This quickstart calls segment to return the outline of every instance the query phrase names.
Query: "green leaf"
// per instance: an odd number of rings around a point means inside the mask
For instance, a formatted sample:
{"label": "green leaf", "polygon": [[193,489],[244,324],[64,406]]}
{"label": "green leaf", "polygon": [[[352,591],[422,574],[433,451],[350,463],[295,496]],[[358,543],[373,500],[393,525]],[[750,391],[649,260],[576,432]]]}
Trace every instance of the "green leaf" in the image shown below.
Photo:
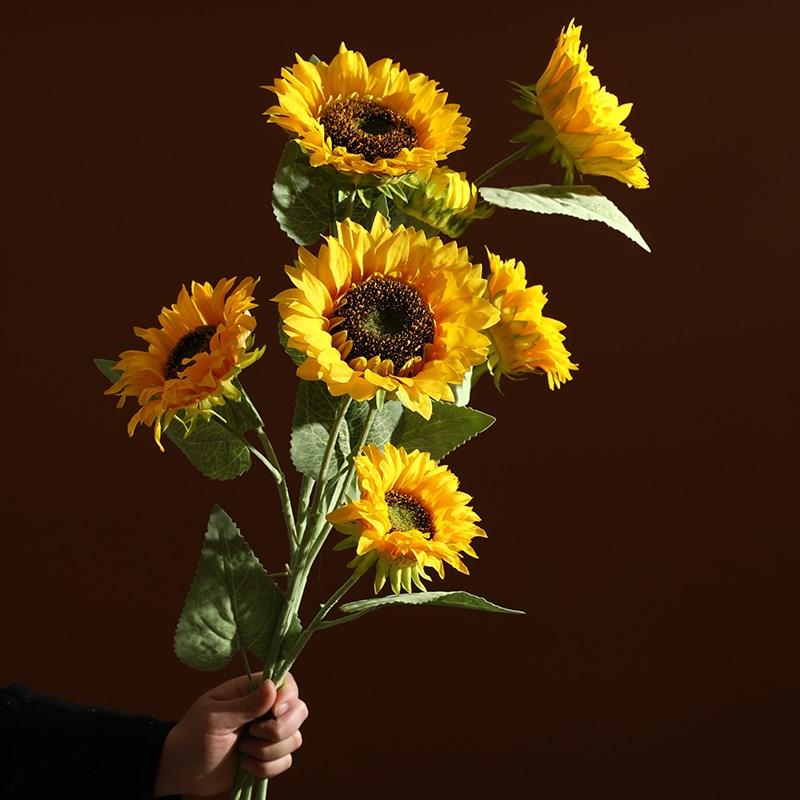
{"label": "green leaf", "polygon": [[296,141],[292,140],[286,144],[277,168],[273,186],[273,211],[282,230],[299,245],[309,245],[315,242],[329,226],[333,209],[332,185],[325,179],[323,169],[310,166],[307,155]]}
{"label": "green leaf", "polygon": [[[430,420],[402,406],[398,400],[386,401],[376,415],[366,442],[381,447],[390,441],[397,446],[429,452],[434,459],[439,460],[462,444],[488,428],[494,421],[493,417],[480,411],[446,402],[433,401],[433,408]],[[291,458],[298,472],[317,479],[330,433],[340,400],[330,395],[324,382],[303,381],[299,386],[291,436]],[[361,439],[369,410],[369,402],[352,402],[349,407],[336,444],[332,452],[325,480],[333,479],[346,464],[350,454]]]}
{"label": "green leaf", "polygon": [[273,211],[282,230],[299,245],[311,245],[330,229],[332,218],[342,220],[347,216],[360,223],[368,226],[382,197],[375,188],[359,190],[362,202],[354,202],[348,214],[351,194],[357,191],[350,183],[343,183],[341,177],[333,168],[326,166],[314,167],[310,165],[308,155],[295,140],[290,140],[285,147],[277,168],[273,186]]}
{"label": "green leaf", "polygon": [[421,592],[393,595],[356,601],[340,605],[340,611],[347,614],[364,613],[374,611],[387,606],[398,605],[431,605],[510,614],[524,614],[525,612],[518,610],[506,608],[478,596],[462,591]]}
{"label": "green leaf", "polygon": [[368,224],[365,226],[369,227],[377,214],[380,213],[385,219],[390,220],[390,211],[386,195],[382,193],[378,193],[371,203],[371,208],[368,217]]}
{"label": "green leaf", "polygon": [[248,431],[255,430],[263,425],[263,420],[238,379],[232,381],[241,394],[241,399],[237,401],[226,398],[223,406],[214,410],[225,419],[228,426],[241,435]]}
{"label": "green leaf", "polygon": [[[291,458],[298,471],[314,479],[318,477],[327,444],[341,399],[331,396],[325,383],[321,381],[301,381],[298,390],[291,437]],[[332,452],[325,480],[331,480],[345,465],[351,453],[361,439],[369,410],[369,403],[352,401],[349,407],[343,423],[340,427],[337,442]],[[403,409],[399,401],[388,401],[376,414],[367,442],[381,447],[389,440],[403,413]]]}
{"label": "green leaf", "polygon": [[[188,437],[180,419],[176,418],[166,430],[165,434],[203,475],[216,480],[228,480],[240,476],[250,468],[252,459],[247,444],[240,438],[245,432],[259,427],[261,420],[245,393],[241,402],[226,399],[224,404],[214,410],[225,419],[232,432],[224,426],[215,417],[209,420],[197,419]],[[94,359],[95,365],[109,381],[116,382],[121,374],[113,368],[115,361],[104,359]],[[237,380],[236,385],[242,390]]]}
{"label": "green leaf", "polygon": [[430,420],[425,420],[421,415],[406,409],[391,436],[391,442],[396,446],[401,446],[409,450],[417,449],[430,453],[435,460],[439,460],[464,443],[492,425],[496,419],[492,416],[468,407],[440,401],[433,401],[433,410]]}
{"label": "green leaf", "polygon": [[[328,391],[325,382],[303,380],[299,384],[292,427],[290,453],[293,464],[300,473],[316,479],[319,474],[329,438],[341,399],[332,397]],[[328,480],[334,477],[344,463],[344,458],[349,452],[349,434],[347,425],[342,424],[337,445],[333,450],[326,475],[323,479]],[[347,437],[344,443],[340,440]]]}
{"label": "green leaf", "polygon": [[204,670],[217,670],[225,666],[235,654],[245,648],[264,661],[269,643],[285,603],[284,595],[268,575],[229,516],[220,507],[215,507],[210,517],[198,567],[177,626],[174,643],[175,653],[182,662],[193,668]]}
{"label": "green leaf", "polygon": [[114,368],[114,365],[118,362],[109,359],[95,358],[93,362],[100,372],[113,384],[118,380],[122,373]]}
{"label": "green leaf", "polygon": [[[184,454],[189,460],[204,476],[217,480],[229,480],[244,474],[251,466],[251,455],[247,444],[237,435],[228,430],[216,420],[205,421],[201,418],[196,420],[190,434],[186,437],[184,428],[179,421],[173,421],[166,431],[167,436]],[[233,403],[228,402],[222,411],[229,408]]]}
{"label": "green leaf", "polygon": [[[399,401],[385,401],[375,416],[365,443],[371,443],[381,448],[390,438],[400,420],[403,413],[403,407]],[[356,447],[361,438],[369,411],[369,404],[365,402],[357,403],[353,402],[348,410],[346,418],[350,442],[352,447]]]}
{"label": "green leaf", "polygon": [[496,206],[545,214],[560,214],[574,217],[579,219],[602,222],[625,235],[649,253],[651,249],[639,232],[623,213],[595,187],[587,185],[561,186],[543,184],[531,186],[504,188],[483,187],[479,191],[484,200]]}
{"label": "green leaf", "polygon": [[[399,401],[385,401],[375,415],[371,427],[364,444],[372,444],[381,448],[388,442],[403,413],[403,407]],[[339,444],[343,466],[347,461],[349,453],[355,449],[361,440],[370,408],[369,402],[352,402],[345,417],[347,431],[345,436],[344,430],[340,435]],[[354,474],[350,482],[345,488],[345,497],[353,498],[357,496],[358,477]]]}

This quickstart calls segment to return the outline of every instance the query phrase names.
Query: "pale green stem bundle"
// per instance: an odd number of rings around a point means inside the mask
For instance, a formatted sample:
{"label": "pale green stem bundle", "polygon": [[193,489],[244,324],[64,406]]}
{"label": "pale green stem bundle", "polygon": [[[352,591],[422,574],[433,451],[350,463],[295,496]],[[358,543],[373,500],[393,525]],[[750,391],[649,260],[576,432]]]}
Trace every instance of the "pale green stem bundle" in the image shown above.
{"label": "pale green stem bundle", "polygon": [[[285,478],[274,449],[262,425],[256,431],[265,453],[254,447],[250,449],[267,468],[276,481],[291,547],[286,603],[269,648],[260,681],[271,679],[278,687],[314,633],[332,625],[326,622],[327,616],[362,575],[355,571],[322,605],[310,623],[284,653],[283,649],[293,622],[297,618],[307,580],[314,563],[332,527],[327,521],[327,514],[340,505],[355,473],[355,457],[366,443],[378,409],[376,404],[372,403],[358,443],[350,454],[344,477],[336,476],[329,482],[326,478],[337,441],[352,399],[347,395],[340,400],[330,432],[317,480],[303,476],[295,518]],[[233,800],[263,800],[267,793],[268,780],[257,778],[239,769],[233,791]],[[255,686],[246,655],[242,650],[242,655],[251,686]],[[333,483],[332,502],[326,503],[326,484]]]}
{"label": "pale green stem bundle", "polygon": [[[366,444],[379,407],[376,401],[372,401],[359,441],[352,450],[345,467],[332,477],[328,478],[333,455],[353,399],[345,395],[339,401],[316,479],[303,475],[295,513],[284,474],[275,451],[265,431],[262,419],[245,395],[245,399],[260,421],[256,433],[263,450],[247,443],[249,450],[267,469],[275,479],[290,545],[286,602],[267,651],[261,682],[270,678],[279,688],[290,669],[315,632],[360,618],[364,612],[350,614],[331,620],[326,618],[363,574],[357,570],[323,603],[311,621],[296,638],[291,636],[292,627],[299,619],[299,611],[309,574],[332,528],[327,519],[328,514],[340,506],[355,475],[355,457]],[[233,800],[264,800],[267,795],[268,780],[258,778],[239,769],[232,795]],[[485,171],[475,182],[478,186],[524,156],[526,149],[522,147]],[[330,232],[335,235],[337,219],[337,189],[330,192]],[[345,217],[352,215],[356,191],[350,190]],[[242,652],[246,671],[255,686],[246,655]]]}

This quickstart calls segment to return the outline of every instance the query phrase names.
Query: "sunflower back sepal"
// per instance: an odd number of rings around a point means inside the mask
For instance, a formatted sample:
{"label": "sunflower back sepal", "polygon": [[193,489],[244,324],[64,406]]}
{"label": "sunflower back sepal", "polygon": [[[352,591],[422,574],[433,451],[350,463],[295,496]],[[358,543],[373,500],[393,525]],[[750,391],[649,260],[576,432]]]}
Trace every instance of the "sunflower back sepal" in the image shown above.
{"label": "sunflower back sepal", "polygon": [[408,451],[417,450],[430,453],[431,457],[438,461],[463,444],[489,428],[496,421],[493,416],[469,407],[442,401],[433,401],[431,418],[427,420],[415,412],[405,409],[391,437],[391,441],[395,446],[404,448]]}
{"label": "sunflower back sepal", "polygon": [[122,374],[119,370],[115,369],[116,360],[100,358],[94,358],[93,362],[97,368],[112,384],[118,381]]}
{"label": "sunflower back sepal", "polygon": [[524,611],[503,607],[484,598],[464,591],[441,591],[437,592],[415,592],[389,595],[384,597],[365,599],[344,604],[340,607],[340,611],[346,614],[361,614],[396,605],[430,605],[507,614],[524,614]]}
{"label": "sunflower back sepal", "polygon": [[515,98],[512,101],[514,105],[524,111],[538,115],[542,113],[541,112],[536,94],[536,84],[523,84],[510,80],[508,82],[516,94]]}
{"label": "sunflower back sepal", "polygon": [[174,647],[177,657],[188,666],[202,670],[217,670],[223,668],[237,652],[249,651],[262,660],[266,660],[268,647],[286,601],[283,594],[258,560],[233,521],[222,508],[215,506],[210,516],[197,569],[176,629]]}
{"label": "sunflower back sepal", "polygon": [[560,214],[584,220],[601,222],[626,236],[649,253],[650,247],[632,223],[615,204],[592,185],[563,186],[546,184],[535,185],[504,188],[483,187],[478,190],[485,201],[498,207],[544,214]]}
{"label": "sunflower back sepal", "polygon": [[404,212],[401,208],[393,207],[390,213],[390,225],[393,230],[397,229],[401,225],[407,228],[413,228],[416,230],[424,232],[428,238],[441,236],[441,231],[437,228]]}

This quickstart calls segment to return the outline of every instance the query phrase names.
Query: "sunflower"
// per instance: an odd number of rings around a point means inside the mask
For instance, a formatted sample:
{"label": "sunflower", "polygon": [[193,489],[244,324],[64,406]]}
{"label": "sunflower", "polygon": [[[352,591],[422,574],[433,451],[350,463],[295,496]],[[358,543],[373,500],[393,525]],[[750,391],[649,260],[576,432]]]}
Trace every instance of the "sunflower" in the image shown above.
{"label": "sunflower", "polygon": [[486,297],[500,312],[500,321],[487,331],[493,343],[488,360],[488,367],[498,386],[502,375],[517,379],[534,372],[546,374],[550,388],[560,388],[561,384],[572,379],[570,372],[578,367],[569,360],[570,354],[563,345],[564,337],[560,332],[566,326],[557,320],[543,316],[542,311],[547,299],[541,285],[527,286],[524,262],[513,259],[503,261],[487,250],[490,270]]}
{"label": "sunflower", "polygon": [[552,149],[552,159],[566,170],[568,183],[572,182],[575,170],[582,174],[608,176],[636,188],[648,188],[649,178],[639,159],[644,152],[622,123],[629,116],[632,103],[620,104],[617,97],[602,87],[587,59],[588,46],[580,47],[581,28],[572,19],[566,31],[562,30],[547,68],[534,86],[517,86],[520,93],[520,106],[542,118],[514,138],[518,141],[530,141],[532,155]]}
{"label": "sunflower", "polygon": [[306,61],[299,56],[293,67],[281,69],[281,77],[266,88],[277,94],[277,103],[265,112],[269,119],[296,137],[309,154],[311,166],[331,165],[338,171],[355,175],[396,176],[429,169],[451,152],[462,149],[469,129],[469,120],[460,114],[458,105],[447,103],[447,94],[438,88],[438,83],[420,73],[410,74],[388,58],[367,65],[364,55],[349,50],[343,43],[331,63]]}
{"label": "sunflower", "polygon": [[416,450],[409,452],[386,443],[383,452],[371,444],[355,460],[361,498],[329,514],[327,519],[347,537],[335,549],[356,548],[357,556],[348,564],[362,574],[376,563],[374,590],[379,593],[388,576],[394,594],[412,591],[412,583],[424,591],[422,580],[431,580],[424,570],[430,566],[444,578],[444,562],[466,575],[468,571],[461,554],[477,557],[470,543],[473,538],[487,536],[476,524],[480,520],[469,504],[472,498],[458,489],[458,479],[446,466],[437,464],[428,453]]}
{"label": "sunflower", "polygon": [[289,346],[307,355],[296,374],[304,380],[324,380],[332,396],[348,395],[359,401],[371,399],[381,389],[427,419],[432,413],[432,399],[452,401],[454,397],[449,384],[461,384],[469,367],[485,362],[490,340],[480,331],[495,322],[499,314],[483,297],[486,284],[479,265],[470,265],[466,249],[401,225],[392,232],[385,218],[377,214],[370,231],[349,219],[337,224],[337,235],[327,237],[317,256],[300,247],[296,266],[285,268],[295,287],[276,296]]}
{"label": "sunflower", "polygon": [[123,406],[128,397],[136,397],[140,407],[129,421],[128,432],[131,437],[139,423],[154,428],[155,440],[162,452],[161,434],[179,413],[188,431],[197,416],[211,417],[215,406],[222,405],[226,399],[240,400],[240,392],[232,382],[240,371],[261,357],[265,348],[251,349],[256,321],[249,311],[256,306],[251,294],[258,280],[246,277],[235,289],[236,278],[223,279],[216,284],[191,282],[191,293],[183,286],[172,308],[163,308],[158,320],[160,327],[134,328],[134,333],[148,343],[148,350],[129,350],[122,353],[114,368],[123,374],[105,393],[121,396],[117,407]]}
{"label": "sunflower", "polygon": [[490,214],[493,209],[477,207],[477,187],[466,178],[466,173],[458,173],[448,168],[436,168],[427,176],[422,174],[416,177],[411,186],[411,190],[405,198],[397,198],[394,203],[403,213],[441,231],[451,238],[459,237],[473,219],[484,218]]}

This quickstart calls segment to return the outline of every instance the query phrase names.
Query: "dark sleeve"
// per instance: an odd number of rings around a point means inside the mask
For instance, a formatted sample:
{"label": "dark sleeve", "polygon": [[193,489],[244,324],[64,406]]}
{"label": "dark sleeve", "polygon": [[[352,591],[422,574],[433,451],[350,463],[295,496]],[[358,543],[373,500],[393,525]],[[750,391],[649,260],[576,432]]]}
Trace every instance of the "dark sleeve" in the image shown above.
{"label": "dark sleeve", "polygon": [[33,695],[23,686],[16,684],[6,688],[0,688],[0,796],[5,800],[67,800],[74,797],[84,800],[149,800],[153,798],[155,778],[164,741],[173,724],[142,716],[129,716],[119,712],[70,704],[57,698]]}

